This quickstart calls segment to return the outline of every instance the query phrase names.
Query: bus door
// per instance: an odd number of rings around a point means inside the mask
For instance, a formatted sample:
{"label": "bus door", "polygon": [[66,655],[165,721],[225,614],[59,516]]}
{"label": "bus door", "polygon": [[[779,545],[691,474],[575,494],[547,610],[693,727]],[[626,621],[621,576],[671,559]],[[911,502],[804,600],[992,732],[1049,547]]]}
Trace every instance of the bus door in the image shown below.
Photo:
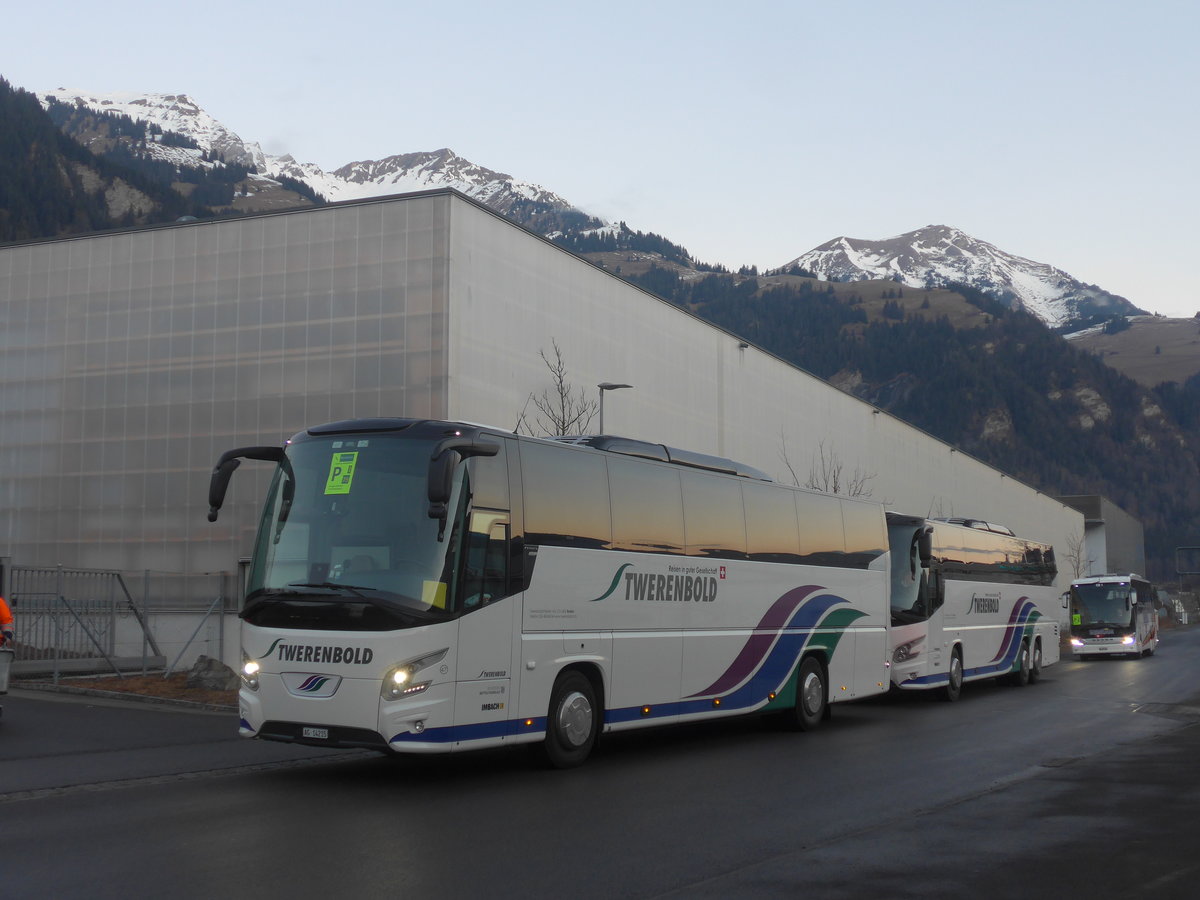
{"label": "bus door", "polygon": [[457,687],[455,721],[460,726],[501,722],[509,718],[512,706],[512,662],[515,609],[517,605],[509,590],[509,516],[507,512],[474,509],[469,516],[469,527],[465,536],[461,571],[455,591],[460,617],[458,621]]}
{"label": "bus door", "polygon": [[953,652],[953,644],[961,638],[959,618],[947,600],[948,587],[945,575],[935,559],[925,573],[925,584],[929,613],[927,625],[927,642],[929,657],[927,674],[931,676],[948,676]]}
{"label": "bus door", "polygon": [[1131,581],[1130,601],[1133,606],[1136,645],[1139,652],[1153,651],[1157,641],[1158,612],[1155,606],[1157,597],[1154,589],[1148,582]]}

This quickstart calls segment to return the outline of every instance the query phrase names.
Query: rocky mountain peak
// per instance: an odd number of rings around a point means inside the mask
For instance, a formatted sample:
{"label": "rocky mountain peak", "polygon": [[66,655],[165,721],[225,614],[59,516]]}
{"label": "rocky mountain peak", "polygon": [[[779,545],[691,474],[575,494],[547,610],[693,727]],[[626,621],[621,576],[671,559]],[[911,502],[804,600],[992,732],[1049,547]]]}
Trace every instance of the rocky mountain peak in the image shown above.
{"label": "rocky mountain peak", "polygon": [[784,268],[799,266],[828,281],[893,280],[915,288],[938,287],[962,282],[992,294],[1016,308],[1022,308],[1054,327],[1098,315],[1129,315],[1141,312],[1130,301],[1078,280],[1060,269],[1006,252],[953,226],[930,225],[887,239],[835,238],[790,261]]}

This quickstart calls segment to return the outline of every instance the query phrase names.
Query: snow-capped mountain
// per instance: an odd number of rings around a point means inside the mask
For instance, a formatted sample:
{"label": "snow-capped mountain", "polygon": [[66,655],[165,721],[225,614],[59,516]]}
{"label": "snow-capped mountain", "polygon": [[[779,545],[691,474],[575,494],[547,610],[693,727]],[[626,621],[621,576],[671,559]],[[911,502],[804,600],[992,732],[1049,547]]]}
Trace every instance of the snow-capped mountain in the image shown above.
{"label": "snow-capped mountain", "polygon": [[783,268],[798,266],[825,280],[841,282],[889,279],[917,288],[963,282],[995,295],[1014,306],[1027,310],[1053,327],[1095,315],[1127,315],[1141,313],[1129,300],[1079,281],[1060,269],[1004,252],[993,245],[948,226],[932,225],[885,240],[866,240],[844,237],[835,238],[794,259]]}
{"label": "snow-capped mountain", "polygon": [[503,213],[507,213],[519,199],[553,207],[570,208],[570,204],[563,198],[537,185],[474,164],[446,148],[435,151],[401,154],[377,161],[359,161],[350,163],[335,170],[328,179],[326,196],[332,199],[348,199],[440,187],[452,187]]}
{"label": "snow-capped mountain", "polygon": [[60,88],[36,95],[45,107],[50,100],[74,106],[83,106],[100,113],[109,112],[158,126],[164,130],[190,138],[199,145],[200,151],[192,150],[182,156],[177,152],[180,148],[160,146],[154,150],[155,155],[178,164],[200,166],[202,151],[208,151],[226,162],[257,168],[262,172],[267,158],[258,144],[246,142],[215,119],[186,95],[150,94],[123,92],[96,94]]}
{"label": "snow-capped mountain", "polygon": [[150,144],[147,149],[152,156],[180,165],[204,166],[206,155],[256,169],[260,176],[271,178],[283,176],[303,182],[329,201],[352,200],[443,187],[451,187],[507,215],[519,203],[531,203],[549,209],[568,210],[573,207],[563,198],[539,186],[474,164],[448,149],[403,154],[376,161],[355,161],[327,173],[314,164],[299,162],[290,155],[274,156],[264,153],[259,143],[246,141],[222,125],[186,95],[120,93],[98,94],[62,89],[37,95],[45,106],[51,100],[100,112],[110,112],[141,120],[195,141],[199,149]]}
{"label": "snow-capped mountain", "polygon": [[[445,187],[453,188],[532,229],[556,239],[568,231],[576,235],[601,235],[627,232],[626,226],[610,224],[577,211],[566,199],[542,187],[478,165],[447,149],[395,155],[382,160],[353,161],[330,172],[291,157],[266,155],[258,143],[247,141],[218,122],[187,95],[122,93],[97,94],[61,89],[37,95],[45,107],[53,101],[101,113],[111,112],[145,122],[189,140],[184,142],[150,141],[139,151],[177,166],[212,167],[231,162],[256,171],[242,194],[245,212],[304,201],[293,193],[273,202],[269,195],[274,179],[286,178],[306,185],[327,201],[352,200]],[[832,282],[888,278],[915,287],[962,282],[991,293],[1055,326],[1100,315],[1141,313],[1130,301],[1077,280],[1057,268],[1012,255],[949,226],[930,226],[891,239],[870,241],[843,237],[834,239],[792,260],[784,269],[798,266]],[[103,151],[104,134],[73,133],[80,142]]]}

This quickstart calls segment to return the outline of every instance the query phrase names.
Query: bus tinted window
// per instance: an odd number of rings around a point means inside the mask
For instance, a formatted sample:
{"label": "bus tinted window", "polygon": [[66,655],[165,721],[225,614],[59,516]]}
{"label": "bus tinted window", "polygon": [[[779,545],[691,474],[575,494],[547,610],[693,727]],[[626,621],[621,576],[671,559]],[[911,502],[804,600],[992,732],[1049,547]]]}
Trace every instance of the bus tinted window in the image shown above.
{"label": "bus tinted window", "polygon": [[529,543],[597,548],[610,546],[611,536],[607,470],[604,457],[597,453],[570,449],[564,446],[539,444],[531,441],[522,445],[521,464],[524,487],[526,537]]}
{"label": "bus tinted window", "polygon": [[793,494],[796,505],[800,538],[800,561],[809,565],[842,566],[846,548],[842,522],[842,503],[836,496],[797,491]]}
{"label": "bus tinted window", "polygon": [[507,441],[488,436],[499,444],[501,451],[494,457],[475,457],[468,460],[468,465],[471,475],[472,502],[475,507],[510,510],[508,473],[507,466]]}
{"label": "bus tinted window", "polygon": [[746,518],[747,548],[749,557],[754,560],[789,563],[800,562],[800,543],[795,502],[791,491],[773,485],[747,482],[742,485]]}
{"label": "bus tinted window", "polygon": [[937,564],[947,579],[1038,585],[1051,585],[1057,572],[1053,559],[1052,551],[1018,538],[967,527],[936,525],[934,539],[934,556]]}
{"label": "bus tinted window", "polygon": [[873,561],[886,552],[887,544],[883,517],[879,508],[873,504],[860,502],[847,501],[842,506],[846,551],[844,566],[850,568],[868,568]]}
{"label": "bus tinted window", "polygon": [[612,508],[613,548],[629,551],[682,554],[684,545],[683,512],[679,470],[668,465],[651,464],[612,456],[608,461]]}
{"label": "bus tinted window", "polygon": [[744,559],[746,555],[746,542],[741,485],[731,478],[717,477],[681,469],[685,521],[686,553],[693,556],[738,559]]}

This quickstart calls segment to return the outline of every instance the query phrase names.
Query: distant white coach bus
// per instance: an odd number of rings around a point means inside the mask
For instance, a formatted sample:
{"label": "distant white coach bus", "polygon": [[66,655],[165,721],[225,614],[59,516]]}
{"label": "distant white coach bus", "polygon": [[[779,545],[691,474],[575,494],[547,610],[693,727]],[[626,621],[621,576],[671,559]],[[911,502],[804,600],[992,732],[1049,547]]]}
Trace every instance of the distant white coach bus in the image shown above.
{"label": "distant white coach bus", "polygon": [[[784,486],[729,460],[608,436],[547,441],[465,423],[369,418],[315,427],[294,436],[284,447],[244,447],[225,453],[212,473],[210,519],[215,519],[232,472],[244,457],[277,464],[253,554],[243,608],[240,731],[244,736],[333,747],[367,747],[395,753],[431,753],[536,742],[554,766],[583,763],[602,732],[749,713],[772,714],[792,729],[814,729],[832,704],[883,693],[893,681],[893,562],[881,505]],[[988,664],[1028,674],[1051,660],[1034,623],[1036,605],[1018,605],[1010,645]],[[919,554],[918,568],[939,599],[952,600],[958,590],[941,587],[952,569]],[[940,628],[973,660],[975,641],[944,622]],[[987,603],[1009,603],[1007,591],[989,587]],[[931,527],[906,519],[916,534]]]}
{"label": "distant white coach bus", "polygon": [[1073,653],[1081,659],[1091,656],[1116,655],[1139,657],[1153,654],[1158,644],[1158,610],[1161,606],[1156,590],[1148,580],[1137,574],[1124,573],[1100,575],[1077,579],[1072,583],[1069,596],[1071,645]]}

